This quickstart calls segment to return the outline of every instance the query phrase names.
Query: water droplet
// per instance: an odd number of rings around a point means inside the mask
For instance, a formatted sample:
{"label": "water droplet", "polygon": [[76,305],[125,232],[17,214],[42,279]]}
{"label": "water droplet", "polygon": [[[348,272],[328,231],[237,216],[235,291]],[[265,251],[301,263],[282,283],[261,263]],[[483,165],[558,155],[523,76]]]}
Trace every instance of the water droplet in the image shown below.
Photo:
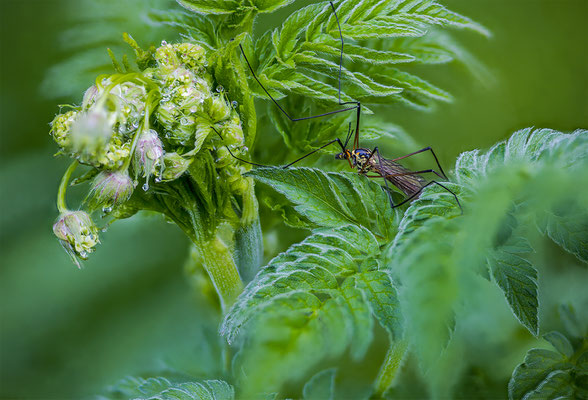
{"label": "water droplet", "polygon": [[149,185],[147,181],[145,184],[143,184],[142,188],[144,191],[148,191],[149,189]]}
{"label": "water droplet", "polygon": [[216,87],[216,92],[220,92],[219,93],[224,91],[224,87],[221,85],[220,85]]}
{"label": "water droplet", "polygon": [[156,177],[155,180],[156,183],[158,183],[162,181],[162,178],[158,177]]}
{"label": "water droplet", "polygon": [[108,228],[108,226],[106,226],[100,230],[102,231],[100,232],[107,232]]}
{"label": "water droplet", "polygon": [[168,44],[167,41],[163,40],[162,39],[161,46],[164,46]]}
{"label": "water droplet", "polygon": [[105,213],[110,213],[112,211],[112,207],[110,206],[106,207],[103,207],[102,211]]}
{"label": "water droplet", "polygon": [[238,102],[236,101],[232,101],[231,103],[233,108],[237,108],[238,104]]}
{"label": "water droplet", "polygon": [[82,259],[86,259],[88,257],[88,253],[85,251],[81,251],[80,253],[79,251],[79,255]]}

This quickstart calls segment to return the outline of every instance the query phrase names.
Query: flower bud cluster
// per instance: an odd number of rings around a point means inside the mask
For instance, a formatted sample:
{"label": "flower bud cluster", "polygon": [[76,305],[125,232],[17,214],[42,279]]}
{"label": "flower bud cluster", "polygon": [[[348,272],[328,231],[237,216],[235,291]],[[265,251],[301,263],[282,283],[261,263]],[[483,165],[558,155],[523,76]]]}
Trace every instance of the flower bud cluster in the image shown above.
{"label": "flower bud cluster", "polygon": [[[116,74],[101,77],[85,92],[81,106],[56,116],[51,123],[51,134],[63,153],[96,170],[87,201],[89,210],[103,209],[104,213],[127,206],[140,180],[144,179],[143,190],[148,191],[152,180],[161,186],[186,174],[194,158],[202,151],[211,151],[219,178],[227,182],[232,194],[241,195],[251,188],[248,180],[240,175],[250,168],[231,156],[228,149],[238,157],[246,157],[247,150],[240,118],[236,110],[236,103],[230,103],[226,92],[220,86],[213,90],[215,80],[207,70],[207,60],[204,48],[192,43],[169,44],[165,42],[153,52],[147,68],[138,73]],[[53,230],[70,254],[84,259],[98,241],[96,230],[87,213],[65,211]]]}

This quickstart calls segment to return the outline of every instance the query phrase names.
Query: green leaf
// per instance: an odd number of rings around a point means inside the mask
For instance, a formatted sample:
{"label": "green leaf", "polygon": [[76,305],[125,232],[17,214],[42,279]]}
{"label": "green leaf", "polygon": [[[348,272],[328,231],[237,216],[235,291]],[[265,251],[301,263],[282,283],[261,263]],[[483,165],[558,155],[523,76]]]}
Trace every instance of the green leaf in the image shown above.
{"label": "green leaf", "polygon": [[369,258],[378,252],[379,248],[375,237],[368,231],[363,228],[352,226],[345,226],[331,231],[317,232],[299,244],[292,246],[288,251],[277,256],[265,267],[260,272],[246,288],[225,318],[221,328],[221,333],[226,336],[229,341],[234,341],[242,327],[261,310],[267,307],[278,298],[282,298],[285,294],[302,290],[327,291],[338,288],[337,279],[356,273],[358,269],[358,264]]}
{"label": "green leaf", "polygon": [[170,26],[180,31],[182,35],[201,45],[210,51],[214,51],[218,44],[217,41],[216,28],[214,22],[209,18],[204,15],[191,13],[186,10],[160,10],[154,9],[149,11],[147,16],[150,22],[156,25]]}
{"label": "green leaf", "polygon": [[396,23],[385,17],[380,17],[380,18],[359,23],[353,26],[344,25],[341,29],[343,35],[356,40],[367,39],[375,39],[383,37],[418,37],[423,36],[426,32],[423,30],[408,24],[402,24]]}
{"label": "green leaf", "polygon": [[[354,62],[361,62],[373,64],[382,64],[386,65],[393,64],[406,63],[414,61],[415,57],[411,55],[392,51],[382,51],[347,43],[344,46],[344,50],[343,57]],[[302,44],[302,49],[336,56],[340,56],[341,47],[340,42],[333,39],[330,36],[324,35],[324,41],[316,42],[306,42]]]}
{"label": "green leaf", "polygon": [[270,13],[278,9],[288,5],[294,2],[294,0],[252,0],[251,3],[259,12],[264,13]]}
{"label": "green leaf", "polygon": [[562,334],[556,331],[552,331],[544,335],[543,338],[553,345],[556,350],[563,355],[568,358],[572,357],[573,353],[574,353],[573,348],[571,344],[567,338]]}
{"label": "green leaf", "polygon": [[189,10],[197,13],[208,14],[230,14],[236,12],[239,8],[239,3],[235,0],[176,0],[181,6]]}
{"label": "green leaf", "polygon": [[330,400],[334,399],[335,389],[335,383],[336,369],[329,369],[320,372],[313,376],[303,387],[303,400]]}
{"label": "green leaf", "polygon": [[369,305],[381,326],[387,330],[392,340],[401,340],[403,333],[403,319],[400,308],[397,291],[390,277],[386,272],[380,271],[368,271],[354,276],[355,286],[363,292]]}
{"label": "green leaf", "polygon": [[304,168],[293,168],[285,169],[264,167],[255,169],[248,173],[256,179],[271,186],[276,190],[283,194],[296,205],[295,209],[301,214],[320,226],[327,227],[336,227],[351,224],[366,227],[384,238],[391,238],[394,232],[394,221],[396,213],[391,210],[388,198],[382,187],[366,178],[353,173],[327,173],[318,169]]}
{"label": "green leaf", "polygon": [[537,222],[540,231],[564,249],[575,256],[584,263],[588,263],[588,214],[584,208],[579,206],[577,200],[570,200],[565,203],[539,214]]}
{"label": "green leaf", "polygon": [[388,329],[396,334],[402,331],[399,307],[392,281],[387,274],[379,272],[379,263],[376,257],[380,251],[377,239],[365,228],[349,225],[339,228],[318,230],[300,244],[295,245],[272,260],[245,289],[225,318],[220,331],[230,342],[238,344],[241,349],[236,363],[248,378],[244,392],[248,394],[261,390],[279,390],[284,383],[301,379],[320,362],[339,357],[347,350],[354,360],[359,360],[364,356],[373,339],[373,320],[374,316]]}
{"label": "green leaf", "polygon": [[453,246],[457,246],[450,238],[455,236],[458,228],[454,222],[437,217],[429,220],[429,222],[412,233],[396,247],[393,247],[393,255],[388,263],[388,268],[396,274],[401,284],[399,290],[400,302],[403,306],[403,314],[406,319],[406,337],[414,344],[416,353],[424,368],[434,365],[450,339],[454,324],[454,313],[453,308],[459,292],[457,274],[459,266],[453,261],[452,254]]}
{"label": "green leaf", "polygon": [[162,377],[144,379],[137,377],[129,377],[124,379],[108,390],[112,394],[106,398],[113,399],[134,399],[139,398],[149,400],[153,399],[172,400],[231,400],[235,399],[233,387],[225,382],[218,380],[208,380],[201,382],[194,382],[174,383],[167,379]]}
{"label": "green leaf", "polygon": [[538,308],[537,285],[537,271],[529,261],[517,254],[520,252],[515,249],[509,248],[508,244],[500,247],[487,258],[495,281],[504,293],[507,300],[513,312],[519,321],[534,335],[538,335]]}
{"label": "green leaf", "polygon": [[319,12],[320,8],[324,7],[324,5],[318,4],[313,4],[305,7],[291,14],[284,22],[280,30],[274,31],[272,38],[273,44],[277,54],[280,59],[285,60],[289,59],[296,45],[298,36],[308,24]]}
{"label": "green leaf", "polygon": [[390,85],[404,89],[400,96],[404,96],[407,91],[433,99],[447,102],[453,100],[450,94],[424,80],[416,76],[397,69],[387,69],[386,75],[376,74],[373,75],[375,79],[386,85]]}
{"label": "green leaf", "polygon": [[[508,386],[509,399],[513,400],[524,399],[569,398],[576,398],[575,393],[579,394],[583,390],[581,382],[581,375],[576,375],[576,371],[580,372],[580,364],[575,365],[560,354],[552,351],[540,349],[531,349],[527,354],[523,363],[517,366],[514,371]],[[573,381],[577,378],[577,382]]]}
{"label": "green leaf", "polygon": [[[372,312],[368,302],[364,295],[365,292],[355,287],[356,281],[355,276],[351,276],[345,280],[341,286],[341,296],[349,310],[352,318],[353,334],[354,339],[350,346],[350,351],[352,359],[359,360],[364,356],[373,338],[373,323]],[[386,281],[381,284],[386,287]]]}
{"label": "green leaf", "polygon": [[570,399],[579,398],[574,396],[573,384],[573,380],[569,373],[565,371],[556,370],[550,373],[533,391],[526,394],[525,397],[526,400],[560,399]]}

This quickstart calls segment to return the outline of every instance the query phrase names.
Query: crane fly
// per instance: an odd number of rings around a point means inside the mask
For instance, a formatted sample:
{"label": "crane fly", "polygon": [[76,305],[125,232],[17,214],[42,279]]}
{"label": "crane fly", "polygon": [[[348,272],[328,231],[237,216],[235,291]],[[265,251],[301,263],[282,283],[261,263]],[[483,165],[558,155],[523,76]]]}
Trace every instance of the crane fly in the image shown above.
{"label": "crane fly", "polygon": [[[422,175],[426,173],[432,173],[444,180],[448,180],[440,164],[436,155],[431,147],[427,147],[406,155],[392,159],[382,157],[377,146],[372,150],[359,147],[359,140],[361,105],[359,101],[341,102],[341,80],[344,42],[339,21],[333,1],[329,1],[331,7],[337,23],[341,45],[339,61],[338,88],[338,105],[347,107],[320,114],[297,118],[292,117],[274,98],[264,86],[259,79],[247,57],[241,44],[239,44],[240,50],[253,77],[276,107],[292,122],[314,119],[352,110],[356,110],[356,128],[352,131],[350,122],[348,133],[344,144],[340,139],[336,138],[286,165],[281,168],[287,168],[332,144],[337,143],[342,151],[334,156],[338,159],[347,160],[352,169],[356,168],[359,174],[371,178],[383,178],[391,207],[396,208],[417,197],[423,189],[433,184],[438,185],[452,195],[463,214],[463,209],[456,194],[447,187],[436,180],[427,181]],[[429,150],[434,158],[439,169],[440,173],[433,169],[413,171],[401,165],[398,161]],[[401,202],[395,205],[392,199],[389,183],[401,190],[407,197]],[[266,166],[236,157],[226,145],[231,156],[240,161],[256,166]],[[352,136],[354,137],[353,147],[350,151],[347,147]],[[220,133],[212,126],[213,131],[222,139]]]}

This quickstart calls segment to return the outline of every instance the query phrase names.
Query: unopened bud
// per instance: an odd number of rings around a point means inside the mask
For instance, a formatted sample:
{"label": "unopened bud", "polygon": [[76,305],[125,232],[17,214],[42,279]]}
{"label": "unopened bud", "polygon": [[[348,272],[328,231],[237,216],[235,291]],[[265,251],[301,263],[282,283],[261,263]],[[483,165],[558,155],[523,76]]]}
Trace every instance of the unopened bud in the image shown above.
{"label": "unopened bud", "polygon": [[174,46],[181,61],[186,67],[194,69],[206,66],[205,51],[201,46],[191,43],[181,43]]}
{"label": "unopened bud", "polygon": [[154,57],[159,67],[165,70],[171,70],[176,68],[180,63],[175,50],[171,44],[166,43],[162,43],[162,46],[158,47],[155,52]]}
{"label": "unopened bud", "polygon": [[79,115],[72,126],[70,135],[71,139],[71,144],[73,152],[87,159],[92,159],[103,153],[112,135],[112,124],[109,120],[107,111],[101,107],[95,107]]}
{"label": "unopened bud", "polygon": [[231,108],[222,96],[216,96],[212,98],[212,103],[208,111],[209,115],[214,122],[218,122],[226,120],[230,116],[231,112]]}
{"label": "unopened bud", "polygon": [[166,153],[163,158],[164,162],[164,169],[162,173],[162,180],[167,181],[174,180],[180,177],[188,168],[191,162],[191,159],[186,159],[176,153]]}
{"label": "unopened bud", "polygon": [[85,108],[89,107],[90,105],[94,103],[99,92],[97,87],[98,86],[94,85],[89,88],[88,88],[84,94],[82,103],[82,107]]}
{"label": "unopened bud", "polygon": [[99,243],[98,234],[98,230],[87,213],[83,211],[68,211],[61,214],[56,222],[53,226],[53,231],[59,240],[61,244],[76,265],[81,269],[80,259],[87,259],[89,253],[93,252],[95,246]]}
{"label": "unopened bud", "polygon": [[163,149],[163,145],[156,131],[151,129],[141,133],[137,142],[133,160],[136,174],[141,174],[148,181],[150,176],[155,172],[155,168],[157,164],[162,158],[164,153]]}
{"label": "unopened bud", "polygon": [[58,145],[63,148],[68,148],[71,142],[69,134],[72,126],[75,120],[77,113],[76,111],[69,111],[69,112],[62,114],[57,115],[51,123],[51,134]]}
{"label": "unopened bud", "polygon": [[134,189],[134,185],[133,181],[126,170],[112,171],[105,170],[101,172],[94,178],[93,185],[89,196],[91,196],[90,204],[91,208],[95,208],[102,207],[105,212],[109,212],[114,207],[126,202],[131,196]]}

